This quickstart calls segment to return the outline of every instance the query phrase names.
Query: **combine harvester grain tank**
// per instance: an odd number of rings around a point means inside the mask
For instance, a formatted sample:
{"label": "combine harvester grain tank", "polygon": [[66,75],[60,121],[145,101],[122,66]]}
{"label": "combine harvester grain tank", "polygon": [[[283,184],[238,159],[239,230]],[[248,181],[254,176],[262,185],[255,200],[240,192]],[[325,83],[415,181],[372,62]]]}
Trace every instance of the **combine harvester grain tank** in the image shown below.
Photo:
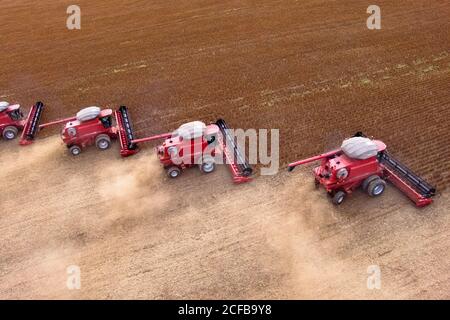
{"label": "combine harvester grain tank", "polygon": [[372,197],[380,196],[385,191],[386,181],[390,182],[415,203],[417,207],[423,207],[432,203],[432,197],[436,194],[436,189],[387,152],[386,146],[382,141],[370,139],[359,132],[353,137],[345,140],[340,149],[289,164],[288,168],[291,172],[295,167],[321,160],[321,165],[313,169],[316,186],[323,186],[331,197],[334,204],[338,205],[342,203],[347,195],[351,194],[354,190],[360,187]]}

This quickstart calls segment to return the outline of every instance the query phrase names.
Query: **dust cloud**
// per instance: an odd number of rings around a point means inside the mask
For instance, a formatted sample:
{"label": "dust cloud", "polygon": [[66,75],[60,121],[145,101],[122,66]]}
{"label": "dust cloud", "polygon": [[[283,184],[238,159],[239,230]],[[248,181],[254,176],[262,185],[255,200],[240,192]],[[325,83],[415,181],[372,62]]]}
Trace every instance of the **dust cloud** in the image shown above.
{"label": "dust cloud", "polygon": [[[287,288],[286,298],[301,299],[312,299],[322,296],[333,295],[342,290],[342,298],[354,294],[360,297],[367,293],[364,270],[351,263],[339,254],[342,245],[352,241],[352,233],[348,232],[342,242],[327,242],[323,240],[329,237],[325,229],[340,224],[345,218],[345,213],[338,211],[328,200],[324,189],[315,189],[312,177],[308,174],[300,172],[285,177],[285,182],[279,187],[279,202],[283,215],[276,217],[277,221],[272,221],[266,227],[266,238],[272,250],[276,254],[281,273],[285,274],[283,286]],[[347,290],[349,286],[353,290]]]}
{"label": "dust cloud", "polygon": [[49,138],[36,140],[32,145],[26,146],[20,146],[17,139],[9,142],[1,141],[0,150],[2,161],[2,168],[0,172],[0,178],[2,178],[8,174],[18,174],[18,172],[27,170],[36,167],[46,167],[50,160],[58,155],[64,147],[59,137],[55,136]]}
{"label": "dust cloud", "polygon": [[110,203],[109,207],[108,219],[112,221],[124,219],[130,219],[148,217],[159,212],[169,201],[170,197],[160,186],[164,177],[164,171],[151,152],[145,152],[137,155],[132,158],[123,159],[122,161],[111,161],[101,174],[110,177],[110,179],[101,181],[97,189],[102,201]]}

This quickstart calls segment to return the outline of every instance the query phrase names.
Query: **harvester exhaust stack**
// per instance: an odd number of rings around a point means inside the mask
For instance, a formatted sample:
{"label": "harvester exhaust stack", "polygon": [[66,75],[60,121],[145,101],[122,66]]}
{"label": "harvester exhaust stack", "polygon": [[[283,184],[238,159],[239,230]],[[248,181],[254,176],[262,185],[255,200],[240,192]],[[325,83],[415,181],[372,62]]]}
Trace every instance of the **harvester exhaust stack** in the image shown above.
{"label": "harvester exhaust stack", "polygon": [[32,143],[35,138],[38,131],[42,113],[44,108],[44,104],[42,102],[38,102],[34,105],[33,105],[26,119],[23,131],[21,137],[20,141],[20,145],[28,145]]}
{"label": "harvester exhaust stack", "polygon": [[115,115],[118,127],[118,133],[121,149],[120,154],[125,157],[135,154],[139,151],[138,146],[132,141],[136,139],[135,138],[132,125],[131,120],[129,116],[128,109],[126,106],[121,106],[118,111],[115,111]]}
{"label": "harvester exhaust stack", "polygon": [[223,150],[227,163],[230,167],[231,172],[235,183],[240,183],[249,181],[253,171],[246,158],[235,141],[235,137],[230,134],[230,129],[227,124],[223,119],[219,119],[216,123],[226,141],[223,141],[222,137],[219,137],[219,141],[222,146]]}

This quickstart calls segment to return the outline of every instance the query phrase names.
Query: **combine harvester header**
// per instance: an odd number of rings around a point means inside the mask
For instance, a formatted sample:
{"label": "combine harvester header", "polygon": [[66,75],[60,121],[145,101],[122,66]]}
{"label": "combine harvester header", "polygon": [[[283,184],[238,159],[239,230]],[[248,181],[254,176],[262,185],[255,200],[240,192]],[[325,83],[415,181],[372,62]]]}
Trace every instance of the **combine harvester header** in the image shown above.
{"label": "combine harvester header", "polygon": [[422,207],[432,203],[432,198],[436,193],[436,188],[432,186],[399,161],[394,158],[386,151],[379,154],[379,160],[384,171],[384,175],[388,181],[389,181],[410,198],[418,207]]}
{"label": "combine harvester header", "polygon": [[37,102],[30,110],[25,122],[24,129],[23,129],[20,141],[20,145],[27,145],[32,143],[39,129],[39,125],[44,108],[44,104],[41,102]]}
{"label": "combine harvester header", "polygon": [[423,207],[433,202],[432,198],[436,193],[436,189],[414,173],[407,167],[388,153],[385,145],[382,141],[369,139],[361,133],[357,133],[354,137],[344,141],[340,149],[289,164],[288,170],[292,171],[295,167],[321,160],[321,165],[313,169],[316,186],[322,185],[332,198],[332,202],[337,205],[341,204],[347,195],[352,193],[355,189],[361,186],[363,190],[373,197],[379,196],[384,192],[386,181],[389,181],[413,201],[417,207]]}
{"label": "combine harvester header", "polygon": [[182,125],[173,133],[165,133],[143,138],[136,138],[126,106],[122,106],[115,113],[118,125],[120,145],[121,145],[121,155],[127,156],[138,152],[138,144],[151,141],[164,140],[162,144],[156,148],[159,159],[169,177],[174,178],[178,177],[184,169],[198,165],[201,171],[205,173],[209,173],[215,171],[216,163],[213,156],[208,155],[206,151],[211,149],[210,146],[216,146],[216,150],[224,157],[225,162],[229,167],[235,183],[242,183],[250,181],[253,170],[234,138],[230,133],[230,129],[225,121],[220,119],[215,123],[207,125],[199,121],[190,122]]}

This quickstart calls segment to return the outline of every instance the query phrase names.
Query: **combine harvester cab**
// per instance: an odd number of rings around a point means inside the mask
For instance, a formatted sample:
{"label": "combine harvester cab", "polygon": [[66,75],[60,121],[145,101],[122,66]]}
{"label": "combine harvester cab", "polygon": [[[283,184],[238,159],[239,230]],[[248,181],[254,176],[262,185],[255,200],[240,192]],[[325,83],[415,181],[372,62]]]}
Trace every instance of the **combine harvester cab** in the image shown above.
{"label": "combine harvester cab", "polygon": [[25,120],[19,104],[11,105],[7,102],[0,102],[0,135],[6,140],[11,140],[15,139],[18,135],[20,131],[23,131],[22,138],[25,132],[31,132],[30,128],[39,123],[41,114],[42,113],[43,105],[41,102],[37,102],[31,109],[27,118]]}
{"label": "combine harvester cab", "polygon": [[[130,118],[126,107],[122,106],[116,113],[121,149],[121,155],[125,157],[138,152],[138,144],[158,140],[164,140],[164,142],[156,148],[158,158],[170,178],[175,178],[179,176],[184,169],[195,166],[198,166],[203,173],[210,173],[214,171],[216,166],[216,161],[215,159],[218,154],[222,155],[223,159],[221,163],[225,163],[229,166],[233,179],[234,183],[242,183],[250,181],[253,170],[231,134],[228,126],[225,121],[220,119],[215,123],[207,125],[199,121],[190,122],[182,125],[173,133],[166,133],[138,139],[134,133]],[[212,154],[208,153],[213,149]]]}
{"label": "combine harvester cab", "polygon": [[436,189],[430,185],[397,160],[390,156],[386,149],[386,145],[382,141],[369,139],[361,133],[357,133],[354,137],[345,140],[340,149],[289,164],[288,170],[292,171],[297,166],[314,162],[321,161],[321,165],[313,169],[316,186],[323,186],[331,197],[334,204],[338,205],[342,203],[347,195],[352,193],[356,189],[360,187],[372,197],[380,196],[385,191],[386,181],[390,182],[411,199],[419,208],[432,203],[432,197],[436,194]]}

